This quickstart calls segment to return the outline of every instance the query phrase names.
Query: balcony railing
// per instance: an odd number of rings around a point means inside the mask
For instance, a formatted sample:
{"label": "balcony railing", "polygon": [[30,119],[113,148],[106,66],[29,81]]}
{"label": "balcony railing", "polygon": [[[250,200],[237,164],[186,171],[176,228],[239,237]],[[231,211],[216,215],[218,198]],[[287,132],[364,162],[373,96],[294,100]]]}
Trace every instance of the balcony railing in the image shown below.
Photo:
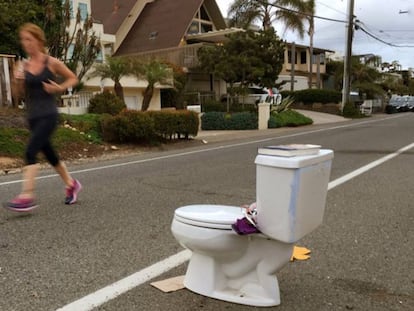
{"label": "balcony railing", "polygon": [[199,64],[197,52],[201,47],[207,45],[206,43],[197,43],[195,44],[191,44],[184,46],[175,48],[171,48],[155,51],[140,53],[137,55],[142,56],[155,57],[155,58],[164,60],[180,67],[188,68],[189,69],[197,67]]}

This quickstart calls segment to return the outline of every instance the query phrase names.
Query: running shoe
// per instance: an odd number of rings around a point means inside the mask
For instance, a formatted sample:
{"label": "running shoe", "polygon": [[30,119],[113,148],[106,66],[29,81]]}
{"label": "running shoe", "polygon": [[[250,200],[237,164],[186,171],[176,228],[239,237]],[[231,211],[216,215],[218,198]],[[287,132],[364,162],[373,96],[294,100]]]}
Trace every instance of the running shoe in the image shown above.
{"label": "running shoe", "polygon": [[17,212],[29,212],[38,207],[38,205],[33,198],[24,198],[17,196],[17,197],[3,205],[6,209]]}
{"label": "running shoe", "polygon": [[66,193],[65,204],[72,204],[76,203],[78,194],[81,191],[82,187],[81,183],[77,180],[75,178],[73,184],[70,188],[66,188]]}

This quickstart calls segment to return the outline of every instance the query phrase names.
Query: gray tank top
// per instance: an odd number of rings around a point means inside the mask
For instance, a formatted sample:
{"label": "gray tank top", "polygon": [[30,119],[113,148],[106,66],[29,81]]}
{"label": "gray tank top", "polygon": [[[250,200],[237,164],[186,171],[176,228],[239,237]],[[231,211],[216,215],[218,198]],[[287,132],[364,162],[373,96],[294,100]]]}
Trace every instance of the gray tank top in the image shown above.
{"label": "gray tank top", "polygon": [[55,95],[47,93],[44,89],[42,82],[49,83],[49,79],[55,81],[56,77],[50,70],[48,67],[48,63],[49,57],[47,56],[45,61],[44,68],[39,74],[35,75],[25,70],[25,103],[27,110],[29,120],[30,119],[52,115],[57,113],[57,108]]}

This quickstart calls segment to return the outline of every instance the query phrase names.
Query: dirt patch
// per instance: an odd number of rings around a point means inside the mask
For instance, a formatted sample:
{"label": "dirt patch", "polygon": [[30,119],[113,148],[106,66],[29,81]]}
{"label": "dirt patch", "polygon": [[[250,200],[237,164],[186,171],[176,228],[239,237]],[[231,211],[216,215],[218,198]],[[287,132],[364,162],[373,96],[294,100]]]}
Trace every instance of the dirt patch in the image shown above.
{"label": "dirt patch", "polygon": [[23,161],[19,159],[15,159],[13,158],[0,156],[0,173],[7,174],[13,172],[14,172],[19,169],[23,165]]}

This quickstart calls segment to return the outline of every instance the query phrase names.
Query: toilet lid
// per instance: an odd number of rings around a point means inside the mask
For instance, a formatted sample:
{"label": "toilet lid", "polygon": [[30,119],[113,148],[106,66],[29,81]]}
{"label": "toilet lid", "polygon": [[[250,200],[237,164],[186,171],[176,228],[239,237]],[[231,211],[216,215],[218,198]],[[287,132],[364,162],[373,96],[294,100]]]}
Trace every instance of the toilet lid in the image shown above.
{"label": "toilet lid", "polygon": [[201,204],[197,205],[190,205],[181,207],[175,210],[175,216],[176,220],[192,225],[200,226],[209,228],[226,229],[231,229],[231,225],[235,223],[237,219],[244,217],[243,212],[244,209],[240,207],[224,205],[216,205]]}

